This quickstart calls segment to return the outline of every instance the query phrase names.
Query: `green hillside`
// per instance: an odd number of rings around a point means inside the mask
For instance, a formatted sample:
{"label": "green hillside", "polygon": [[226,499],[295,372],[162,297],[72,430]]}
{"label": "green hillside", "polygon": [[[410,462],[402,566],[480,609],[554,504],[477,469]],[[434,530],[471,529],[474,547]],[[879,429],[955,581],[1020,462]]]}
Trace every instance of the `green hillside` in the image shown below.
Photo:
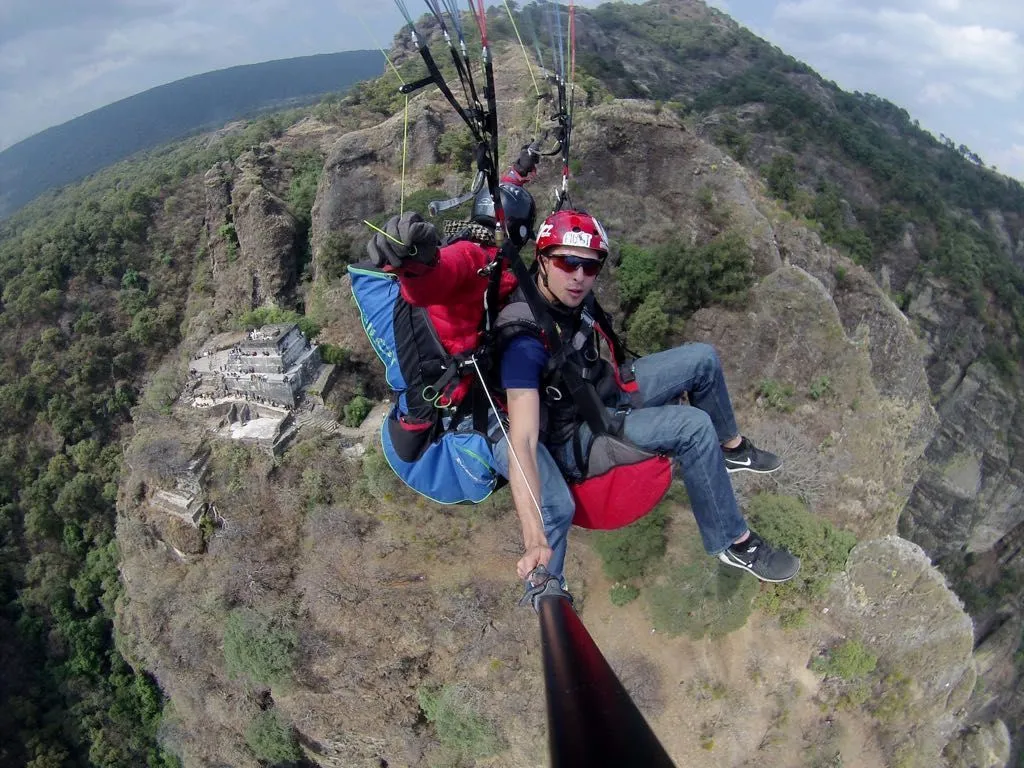
{"label": "green hillside", "polygon": [[203,130],[218,128],[228,121],[296,103],[307,103],[316,96],[344,90],[356,82],[377,76],[383,70],[379,51],[349,51],[239,66],[190,77],[139,93],[37,134],[0,152],[0,221],[47,190],[74,182],[138,151]]}

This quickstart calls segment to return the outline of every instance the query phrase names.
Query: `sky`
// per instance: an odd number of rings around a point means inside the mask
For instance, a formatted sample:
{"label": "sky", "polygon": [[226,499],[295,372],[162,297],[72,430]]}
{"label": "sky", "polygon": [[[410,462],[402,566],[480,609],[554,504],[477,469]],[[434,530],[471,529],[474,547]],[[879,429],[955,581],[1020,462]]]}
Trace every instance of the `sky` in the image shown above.
{"label": "sky", "polygon": [[[114,101],[167,82],[219,68],[304,55],[389,45],[403,21],[393,3],[382,0],[30,0],[0,0],[0,150],[37,132]],[[1024,3],[1019,0],[708,0],[712,4],[845,89],[876,93],[907,109],[927,129],[969,146],[988,164],[1024,180]],[[407,0],[408,7],[418,15],[426,6]]]}
{"label": "sky", "polygon": [[760,37],[768,40],[846,90],[875,93],[901,106],[936,136],[943,134],[977,152],[986,164],[1024,181],[1024,2],[1013,0],[710,0],[709,4],[723,10]]}

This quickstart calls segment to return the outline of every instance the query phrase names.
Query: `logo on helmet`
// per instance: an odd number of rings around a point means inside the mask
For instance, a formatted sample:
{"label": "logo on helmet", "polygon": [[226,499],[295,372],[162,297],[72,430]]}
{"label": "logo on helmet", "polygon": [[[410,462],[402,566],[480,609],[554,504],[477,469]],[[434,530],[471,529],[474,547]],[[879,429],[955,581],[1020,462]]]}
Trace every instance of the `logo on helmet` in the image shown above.
{"label": "logo on helmet", "polygon": [[589,233],[571,231],[564,233],[562,240],[562,245],[587,248],[591,248],[592,237]]}

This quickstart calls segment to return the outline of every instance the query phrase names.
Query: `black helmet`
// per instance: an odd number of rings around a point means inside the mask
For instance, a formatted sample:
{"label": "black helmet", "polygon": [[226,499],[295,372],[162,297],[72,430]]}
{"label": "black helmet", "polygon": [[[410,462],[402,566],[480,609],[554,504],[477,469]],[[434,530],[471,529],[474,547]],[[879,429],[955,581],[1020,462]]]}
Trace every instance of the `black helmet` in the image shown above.
{"label": "black helmet", "polygon": [[[532,196],[524,187],[509,183],[501,183],[499,187],[502,207],[511,239],[519,245],[523,245],[532,237],[536,211],[535,203]],[[497,225],[493,200],[488,189],[484,186],[476,196],[473,207],[472,221],[494,230]]]}

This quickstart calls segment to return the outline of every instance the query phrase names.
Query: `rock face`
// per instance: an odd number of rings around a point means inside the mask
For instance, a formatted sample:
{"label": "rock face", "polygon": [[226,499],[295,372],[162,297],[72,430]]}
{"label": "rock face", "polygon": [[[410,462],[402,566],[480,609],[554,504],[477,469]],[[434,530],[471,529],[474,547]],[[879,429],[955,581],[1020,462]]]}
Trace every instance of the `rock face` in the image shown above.
{"label": "rock face", "polygon": [[[699,311],[688,326],[688,337],[713,343],[720,348],[733,402],[737,405],[744,430],[756,434],[761,444],[785,454],[787,464],[778,477],[779,490],[812,500],[814,512],[856,532],[861,538],[893,533],[915,459],[924,446],[921,424],[935,419],[925,394],[914,395],[912,382],[922,376],[920,365],[893,356],[886,374],[892,392],[879,389],[875,376],[874,338],[847,338],[839,308],[822,282],[796,266],[786,266],[769,275],[753,289],[742,313],[713,309]],[[751,407],[766,382],[792,392],[784,401]],[[828,391],[815,400],[810,393],[816,385]],[[875,313],[884,313],[880,300]]]}
{"label": "rock face", "polygon": [[[755,205],[747,171],[712,145],[687,132],[676,115],[645,101],[621,100],[595,107],[573,130],[574,154],[580,159],[582,171],[577,180],[586,191],[587,207],[601,212],[606,227],[615,235],[627,235],[632,243],[676,238],[701,243],[728,226],[744,233],[753,251],[757,273],[766,275],[781,264],[768,219]],[[723,219],[708,215],[698,198],[713,199],[724,212]]]}
{"label": "rock face", "polygon": [[960,381],[940,405],[941,427],[925,453],[926,467],[900,519],[900,534],[919,542],[935,558],[963,549],[973,553],[986,551],[1024,519],[1024,432],[1019,418],[1017,396],[985,362],[969,365]]}
{"label": "rock face", "polygon": [[834,583],[830,597],[830,613],[839,625],[885,659],[886,664],[912,680],[913,697],[906,714],[907,731],[896,736],[897,744],[912,741],[915,753],[926,758],[918,764],[940,765],[939,754],[958,727],[957,714],[971,696],[976,677],[973,657],[973,627],[959,599],[948,587],[923,550],[914,544],[893,535],[885,538],[861,543],[851,552],[845,573]]}
{"label": "rock face", "polygon": [[247,311],[263,305],[280,303],[294,284],[296,276],[297,223],[283,201],[262,185],[262,173],[271,163],[250,151],[240,157],[237,164],[225,162],[206,173],[207,205],[207,232],[212,270],[215,279],[217,307],[222,311],[234,313]]}
{"label": "rock face", "polygon": [[[368,237],[362,220],[378,218],[382,213],[398,212],[401,190],[403,147],[405,120],[403,114],[398,114],[379,125],[346,134],[337,140],[327,158],[313,207],[311,240],[315,262],[330,233],[344,232],[364,240]],[[436,143],[447,126],[441,114],[431,103],[420,100],[410,106],[409,125],[409,148],[405,164],[407,174],[438,162]]]}
{"label": "rock face", "polygon": [[261,186],[254,186],[246,196],[238,202],[235,217],[235,224],[243,269],[251,275],[251,304],[255,308],[277,300],[285,293],[295,277],[295,255],[296,221],[283,202]]}
{"label": "rock face", "polygon": [[966,730],[950,743],[944,753],[950,768],[1005,768],[1011,756],[1011,744],[1010,735],[1006,725],[1000,719],[990,723],[974,726]]}

